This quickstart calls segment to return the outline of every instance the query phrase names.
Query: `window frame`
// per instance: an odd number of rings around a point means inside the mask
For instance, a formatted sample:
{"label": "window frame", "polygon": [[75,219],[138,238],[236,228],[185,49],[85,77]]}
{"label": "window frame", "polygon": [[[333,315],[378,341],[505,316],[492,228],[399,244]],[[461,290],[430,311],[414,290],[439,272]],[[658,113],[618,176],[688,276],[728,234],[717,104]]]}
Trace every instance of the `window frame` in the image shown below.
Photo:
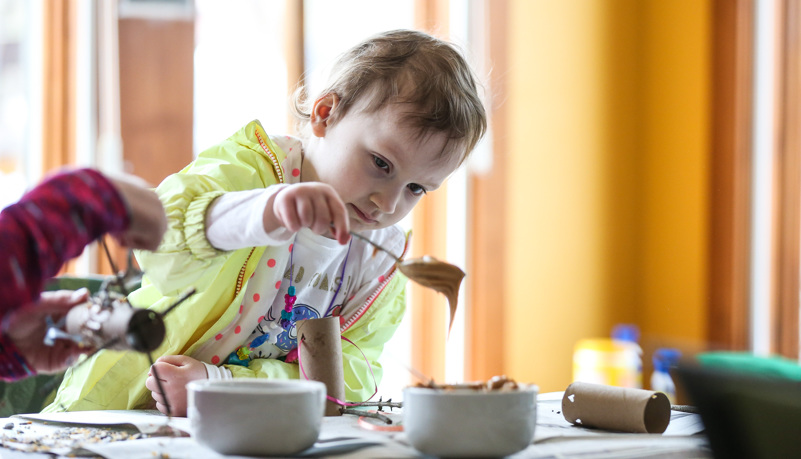
{"label": "window frame", "polygon": [[[715,0],[712,4],[713,36],[711,168],[710,179],[710,212],[708,341],[712,350],[754,351],[751,339],[751,271],[752,228],[753,130],[756,0]],[[791,0],[777,0],[773,5],[776,9],[774,120],[772,161],[774,172],[772,187],[771,230],[771,263],[769,337],[771,353],[794,359],[799,359],[799,292],[801,288],[801,157],[801,61],[801,6]]]}
{"label": "window frame", "polygon": [[793,359],[799,359],[799,292],[801,288],[801,273],[798,266],[801,253],[801,102],[801,13],[801,6],[795,0],[783,0],[777,3],[777,60],[775,144],[774,224],[773,279],[771,302],[771,352]]}

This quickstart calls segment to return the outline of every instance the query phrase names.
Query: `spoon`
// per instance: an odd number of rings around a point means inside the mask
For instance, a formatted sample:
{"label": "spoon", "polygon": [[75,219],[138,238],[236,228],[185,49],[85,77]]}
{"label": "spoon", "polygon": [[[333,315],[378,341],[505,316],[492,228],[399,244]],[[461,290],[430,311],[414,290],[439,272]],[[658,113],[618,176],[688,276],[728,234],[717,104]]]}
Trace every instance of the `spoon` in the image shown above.
{"label": "spoon", "polygon": [[396,260],[396,265],[401,273],[410,279],[425,287],[430,288],[445,295],[448,300],[450,310],[449,333],[452,326],[457,306],[459,288],[465,274],[461,269],[454,265],[438,260],[433,257],[426,255],[420,258],[404,260],[368,238],[358,233],[351,231],[351,235],[372,245],[376,248],[388,254]]}

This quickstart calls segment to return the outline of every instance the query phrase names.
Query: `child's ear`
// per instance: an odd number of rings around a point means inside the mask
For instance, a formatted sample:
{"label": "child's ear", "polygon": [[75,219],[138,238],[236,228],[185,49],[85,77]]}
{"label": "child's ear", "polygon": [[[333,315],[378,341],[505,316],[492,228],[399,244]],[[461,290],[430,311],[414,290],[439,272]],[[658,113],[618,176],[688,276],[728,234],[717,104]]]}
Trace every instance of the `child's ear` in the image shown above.
{"label": "child's ear", "polygon": [[338,104],[339,98],[336,94],[329,93],[318,98],[315,102],[312,109],[310,121],[312,128],[313,134],[318,137],[324,137],[326,129],[329,125],[329,121],[331,114]]}

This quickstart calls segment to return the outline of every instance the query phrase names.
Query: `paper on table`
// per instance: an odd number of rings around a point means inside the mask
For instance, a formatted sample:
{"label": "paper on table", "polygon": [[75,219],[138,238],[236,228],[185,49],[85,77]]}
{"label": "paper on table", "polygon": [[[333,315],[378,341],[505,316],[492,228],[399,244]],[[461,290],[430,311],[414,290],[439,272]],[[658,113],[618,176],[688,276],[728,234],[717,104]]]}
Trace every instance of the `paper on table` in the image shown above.
{"label": "paper on table", "polygon": [[[313,447],[298,454],[297,457],[330,457],[335,456],[340,458],[387,457],[397,458],[406,457],[418,457],[411,448],[393,441],[391,435],[383,435],[360,429],[354,416],[324,417],[320,437]],[[84,446],[85,449],[105,458],[139,458],[150,459],[159,457],[219,459],[249,459],[249,456],[222,455],[190,438],[179,438],[159,437],[112,443],[98,443]],[[366,448],[371,448],[366,452],[362,450]]]}
{"label": "paper on table", "polygon": [[[168,418],[156,410],[100,410],[96,411],[77,411],[73,412],[21,414],[13,416],[25,419],[66,424],[75,426],[116,427],[133,428],[144,434],[151,435],[161,432],[167,424]],[[168,426],[177,429],[182,435],[189,435],[189,423],[186,417],[171,417]]]}
{"label": "paper on table", "polygon": [[571,437],[562,441],[539,443],[509,458],[543,459],[566,458],[617,459],[654,458],[707,458],[712,459],[712,454],[704,437],[666,437],[656,434],[631,434],[619,433],[616,437],[608,436],[587,437],[583,438]]}

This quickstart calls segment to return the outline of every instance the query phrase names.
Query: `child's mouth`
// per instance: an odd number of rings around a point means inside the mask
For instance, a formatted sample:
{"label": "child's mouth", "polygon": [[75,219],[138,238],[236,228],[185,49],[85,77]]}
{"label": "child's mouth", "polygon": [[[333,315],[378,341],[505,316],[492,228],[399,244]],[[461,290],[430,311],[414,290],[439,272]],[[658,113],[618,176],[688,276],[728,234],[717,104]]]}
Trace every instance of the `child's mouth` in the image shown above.
{"label": "child's mouth", "polygon": [[353,210],[355,215],[362,222],[370,225],[374,225],[378,223],[378,221],[369,217],[369,216],[360,210],[359,208],[352,204],[349,205]]}

